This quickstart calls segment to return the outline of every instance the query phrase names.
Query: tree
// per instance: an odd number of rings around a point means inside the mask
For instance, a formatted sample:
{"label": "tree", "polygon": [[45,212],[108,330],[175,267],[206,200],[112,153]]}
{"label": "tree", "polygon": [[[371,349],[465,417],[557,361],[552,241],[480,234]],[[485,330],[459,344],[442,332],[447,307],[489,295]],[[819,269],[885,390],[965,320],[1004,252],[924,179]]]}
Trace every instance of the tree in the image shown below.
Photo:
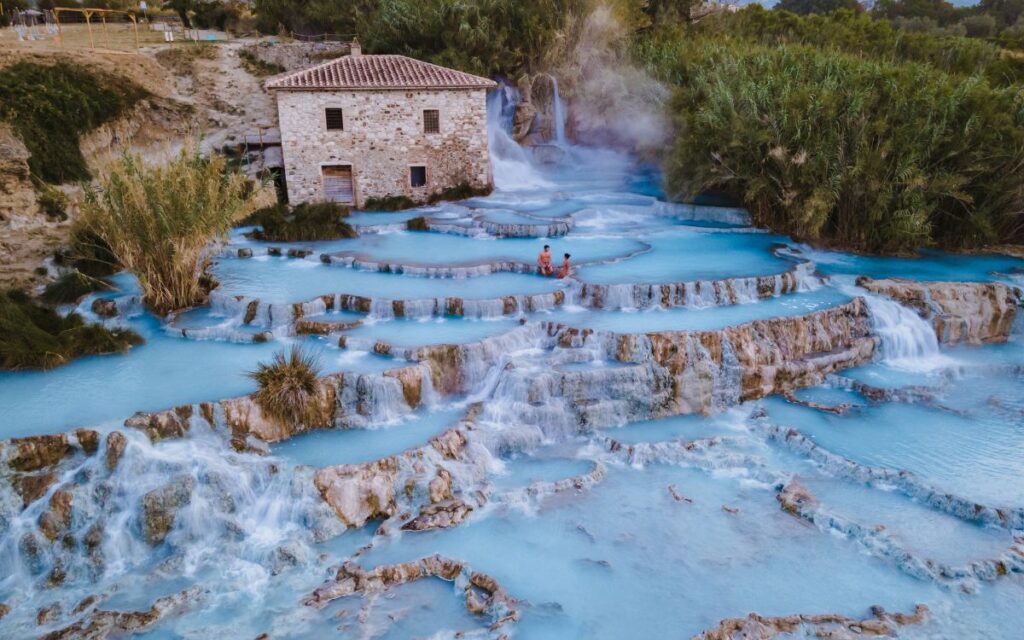
{"label": "tree", "polygon": [[842,9],[847,9],[856,12],[862,12],[863,8],[857,0],[782,0],[775,5],[774,9],[784,11],[788,11],[799,15],[822,14],[827,14]]}
{"label": "tree", "polygon": [[958,16],[958,9],[944,0],[877,0],[871,13],[874,18],[886,18],[891,20],[898,17],[911,18],[916,17],[931,18],[941,25],[945,25],[955,21]]}
{"label": "tree", "polygon": [[166,0],[163,4],[164,8],[171,9],[177,13],[186,29],[192,29],[192,24],[189,15],[190,11],[194,10],[194,0]]}
{"label": "tree", "polygon": [[997,21],[992,15],[984,14],[965,17],[960,23],[964,26],[966,37],[979,38],[987,38],[992,36],[996,33]]}

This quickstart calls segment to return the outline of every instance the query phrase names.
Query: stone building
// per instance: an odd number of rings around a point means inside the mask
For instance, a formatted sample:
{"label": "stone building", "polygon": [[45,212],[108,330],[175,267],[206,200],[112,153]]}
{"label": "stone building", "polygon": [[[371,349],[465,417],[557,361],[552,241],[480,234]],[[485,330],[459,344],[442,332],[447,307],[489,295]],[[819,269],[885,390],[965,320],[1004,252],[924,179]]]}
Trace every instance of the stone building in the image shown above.
{"label": "stone building", "polygon": [[486,128],[486,92],[497,85],[488,79],[397,55],[362,55],[357,44],[353,44],[350,55],[270,79],[265,86],[276,94],[287,190],[291,204],[330,200],[362,207],[368,199],[403,195],[420,202],[437,192],[464,182],[478,189],[493,185]]}

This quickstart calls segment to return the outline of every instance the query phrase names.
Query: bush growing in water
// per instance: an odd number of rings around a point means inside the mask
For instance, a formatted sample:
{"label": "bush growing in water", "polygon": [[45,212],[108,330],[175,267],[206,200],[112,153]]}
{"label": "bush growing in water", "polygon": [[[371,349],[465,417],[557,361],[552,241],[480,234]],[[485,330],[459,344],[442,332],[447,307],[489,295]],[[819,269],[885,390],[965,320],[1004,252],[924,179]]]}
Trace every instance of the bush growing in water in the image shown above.
{"label": "bush growing in water", "polygon": [[1024,210],[1024,184],[1019,173],[1024,163],[1024,101],[1016,89],[991,88],[981,77],[959,78],[922,65],[871,60],[803,46],[763,47],[740,42],[710,42],[681,37],[670,44],[671,55],[656,58],[680,85],[672,107],[677,116],[678,137],[667,161],[667,190],[677,196],[718,189],[748,206],[757,224],[804,239],[821,241],[872,252],[907,252],[932,243],[951,248],[973,248],[992,242],[1024,241],[1020,212]]}
{"label": "bush growing in water", "polygon": [[124,329],[109,329],[97,324],[86,324],[78,314],[73,313],[65,317],[50,308],[40,305],[29,298],[28,294],[18,291],[12,291],[0,294],[0,369],[27,369],[48,368],[60,365],[78,356],[104,354],[124,351],[143,342],[142,338],[132,331]]}
{"label": "bush growing in water", "polygon": [[51,65],[20,62],[0,70],[0,120],[10,123],[30,152],[29,167],[36,177],[52,184],[87,179],[90,175],[79,147],[80,135],[119,116],[147,94],[143,89],[125,80],[111,76],[93,73],[78,65],[62,62]]}
{"label": "bush growing in water", "polygon": [[260,386],[254,397],[256,402],[267,415],[286,424],[295,424],[308,426],[318,422],[319,412],[317,403],[318,381],[320,367],[317,356],[305,352],[297,345],[293,345],[289,352],[281,351],[275,353],[270,363],[260,363],[256,370],[246,374]]}
{"label": "bush growing in water", "polygon": [[368,198],[364,201],[363,209],[369,211],[385,211],[390,212],[408,209],[416,207],[417,203],[408,197],[404,196],[387,196],[379,198],[372,197]]}
{"label": "bush growing in water", "polygon": [[464,181],[453,187],[446,188],[439,192],[432,194],[428,199],[428,203],[434,204],[440,201],[451,201],[464,200],[469,198],[486,196],[492,192],[492,188],[488,187],[477,188]]}
{"label": "bush growing in water", "polygon": [[322,202],[318,203],[303,203],[292,208],[285,204],[277,204],[259,209],[246,218],[243,224],[260,226],[253,233],[254,237],[260,240],[280,242],[327,240],[343,238],[353,238],[358,235],[354,228],[342,219],[349,215],[348,208],[333,202]]}
{"label": "bush growing in water", "polygon": [[97,186],[88,188],[81,209],[81,226],[107,246],[116,262],[135,274],[143,288],[145,301],[158,315],[199,304],[206,300],[209,288],[207,244],[212,238],[225,235],[231,227],[273,196],[265,186],[254,189],[245,177],[237,173],[225,171],[225,161],[218,157],[207,159],[200,156],[195,142],[188,142],[177,157],[164,166],[146,167],[140,157],[126,155],[106,169]]}
{"label": "bush growing in water", "polygon": [[406,224],[407,229],[411,231],[429,231],[429,225],[424,216],[418,216],[407,221]]}

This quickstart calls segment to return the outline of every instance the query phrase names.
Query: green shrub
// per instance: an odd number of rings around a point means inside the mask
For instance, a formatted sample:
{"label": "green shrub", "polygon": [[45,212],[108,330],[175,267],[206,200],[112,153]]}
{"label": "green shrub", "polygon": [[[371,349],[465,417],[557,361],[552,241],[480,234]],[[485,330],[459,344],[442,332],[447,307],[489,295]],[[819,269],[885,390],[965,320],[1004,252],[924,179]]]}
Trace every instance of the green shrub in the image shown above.
{"label": "green shrub", "polygon": [[112,275],[121,268],[107,243],[84,225],[79,222],[72,227],[70,246],[55,253],[54,258],[55,264],[76,270],[89,277],[96,279]]}
{"label": "green shrub", "polygon": [[260,240],[278,242],[288,242],[330,240],[344,238],[353,238],[358,235],[354,228],[342,219],[349,215],[348,208],[333,202],[321,202],[319,203],[303,203],[293,207],[281,203],[257,210],[241,222],[246,225],[255,225],[260,227],[253,232],[253,236]]}
{"label": "green shrub", "polygon": [[318,422],[319,410],[317,399],[320,365],[316,356],[305,352],[297,345],[293,345],[289,352],[282,351],[275,353],[270,363],[260,363],[256,370],[247,374],[259,387],[253,397],[266,415],[285,423],[308,426]]}
{"label": "green shrub", "polygon": [[447,188],[439,192],[432,194],[428,200],[429,204],[434,204],[440,201],[454,201],[463,200],[475,197],[482,197],[490,194],[492,191],[492,187],[474,187],[465,181],[456,186]]}
{"label": "green shrub", "polygon": [[0,294],[0,369],[30,369],[49,368],[63,364],[76,357],[121,352],[143,342],[142,338],[130,330],[122,329],[109,329],[97,324],[87,325],[77,313],[62,317],[52,309],[38,304],[21,291],[12,291]]}
{"label": "green shrub", "polygon": [[86,295],[93,292],[112,289],[110,285],[103,280],[87,276],[76,270],[63,275],[55,281],[47,285],[40,297],[45,302],[52,305],[76,303]]}
{"label": "green shrub", "polygon": [[263,77],[275,75],[283,73],[286,69],[281,65],[264,61],[252,52],[246,49],[241,49],[238,56],[242,59],[245,69],[252,75],[258,77]]}
{"label": "green shrub", "polygon": [[205,302],[211,281],[206,274],[210,259],[205,247],[213,238],[224,236],[231,227],[273,196],[271,190],[262,186],[255,190],[242,174],[225,171],[225,160],[217,155],[207,159],[200,156],[196,142],[189,140],[176,158],[163,166],[147,167],[139,157],[126,155],[106,169],[97,186],[88,188],[81,207],[81,226],[108,246],[116,262],[134,273],[143,288],[145,302],[159,315]]}
{"label": "green shrub", "polygon": [[404,196],[387,196],[379,198],[367,198],[364,202],[363,209],[369,211],[388,211],[390,212],[414,208],[419,205],[408,197]]}
{"label": "green shrub", "polygon": [[907,252],[929,244],[955,248],[976,248],[992,242],[1018,242],[1024,239],[1019,211],[1024,211],[1024,185],[1018,168],[1024,164],[1024,97],[1015,89],[994,89],[979,77],[959,78],[920,65],[878,62],[802,46],[763,47],[727,42],[718,44],[687,40],[669,73],[680,80],[673,106],[679,133],[667,163],[667,190],[674,196],[692,195],[703,190],[718,190],[745,203],[757,224],[804,239],[873,252]]}
{"label": "green shrub", "polygon": [[407,221],[406,224],[407,229],[411,231],[429,231],[430,228],[424,216],[418,216]]}
{"label": "green shrub", "polygon": [[42,209],[46,216],[52,220],[61,221],[68,220],[67,209],[70,202],[69,197],[61,190],[53,186],[42,182],[37,182],[37,201]]}
{"label": "green shrub", "polygon": [[38,179],[51,183],[88,179],[90,175],[79,147],[79,137],[93,128],[117,118],[147,94],[143,89],[121,78],[92,72],[78,65],[62,62],[51,65],[20,62],[0,70],[0,120],[10,123],[30,152],[29,168]]}

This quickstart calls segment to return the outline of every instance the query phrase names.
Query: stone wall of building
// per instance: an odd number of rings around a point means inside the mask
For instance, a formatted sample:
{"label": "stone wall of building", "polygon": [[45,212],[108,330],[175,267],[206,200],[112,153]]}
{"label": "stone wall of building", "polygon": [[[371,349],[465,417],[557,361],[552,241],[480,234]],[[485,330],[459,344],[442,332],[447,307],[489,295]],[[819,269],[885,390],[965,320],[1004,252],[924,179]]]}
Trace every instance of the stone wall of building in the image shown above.
{"label": "stone wall of building", "polygon": [[[361,207],[367,198],[404,195],[421,202],[431,194],[463,182],[479,187],[491,186],[492,180],[486,129],[486,90],[443,90],[335,91],[277,91],[278,111],[289,199],[292,204],[324,200],[321,167],[325,165],[352,165],[355,204]],[[344,130],[326,130],[326,108],[343,108]],[[423,111],[429,109],[439,110],[440,133],[424,134]],[[411,188],[410,167],[416,165],[427,166],[427,185],[419,188]]]}

